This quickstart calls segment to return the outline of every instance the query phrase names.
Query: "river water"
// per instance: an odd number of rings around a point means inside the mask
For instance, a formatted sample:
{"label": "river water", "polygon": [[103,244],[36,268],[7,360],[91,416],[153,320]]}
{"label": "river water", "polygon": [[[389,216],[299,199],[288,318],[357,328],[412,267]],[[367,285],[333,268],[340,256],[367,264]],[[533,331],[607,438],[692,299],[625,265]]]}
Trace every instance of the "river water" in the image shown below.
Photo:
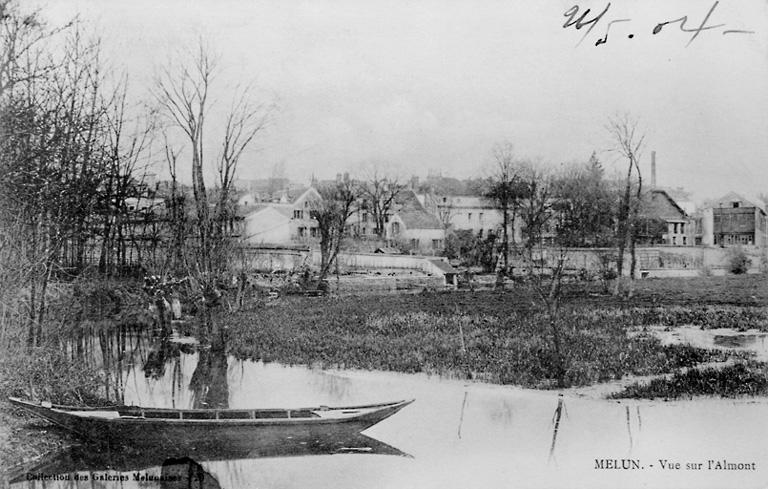
{"label": "river water", "polygon": [[[555,391],[535,391],[425,376],[376,372],[324,370],[240,360],[187,345],[164,346],[165,352],[159,355],[157,346],[147,351],[135,350],[118,375],[125,404],[160,407],[301,407],[317,405],[347,405],[415,398],[415,403],[364,432],[364,437],[340,441],[332,449],[310,448],[303,442],[280,449],[218,457],[213,454],[189,454],[207,474],[206,484],[185,487],[262,488],[442,488],[587,487],[765,487],[768,477],[768,399],[620,402],[580,397],[572,391],[562,397]],[[183,487],[160,482],[135,481],[133,474],[161,475],[163,454],[134,454],[135,465],[105,461],[80,454],[75,462],[71,456],[31,470],[30,474],[68,474],[69,480],[26,480],[22,473],[10,487],[83,487]],[[715,470],[715,462],[749,464],[750,470]],[[73,481],[74,476],[88,476],[88,481]],[[630,469],[604,468],[624,464]],[[662,468],[678,463],[680,468]],[[127,480],[115,482],[123,474]]]}

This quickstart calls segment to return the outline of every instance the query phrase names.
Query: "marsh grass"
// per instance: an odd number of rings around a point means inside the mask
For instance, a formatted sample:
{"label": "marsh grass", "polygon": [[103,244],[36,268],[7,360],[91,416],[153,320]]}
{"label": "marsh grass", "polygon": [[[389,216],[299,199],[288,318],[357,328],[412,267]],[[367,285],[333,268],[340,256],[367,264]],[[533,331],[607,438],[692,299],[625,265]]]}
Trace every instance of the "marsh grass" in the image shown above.
{"label": "marsh grass", "polygon": [[729,354],[682,345],[663,345],[651,335],[627,335],[628,329],[635,323],[633,315],[570,307],[563,310],[559,318],[565,349],[565,379],[556,379],[556,359],[545,316],[528,310],[516,310],[510,303],[515,297],[510,294],[487,293],[475,295],[472,306],[455,296],[452,305],[446,307],[443,294],[369,298],[361,297],[340,298],[329,301],[294,301],[278,306],[240,313],[221,319],[229,324],[230,352],[240,358],[327,367],[386,370],[410,373],[421,372],[482,379],[491,382],[531,387],[578,386],[620,378],[627,374],[642,375],[658,374],[706,362],[724,360]]}
{"label": "marsh grass", "polygon": [[99,369],[75,359],[59,348],[38,347],[8,354],[0,360],[0,393],[3,397],[14,396],[44,400],[62,404],[83,405],[106,405],[100,393],[103,382],[103,372]]}
{"label": "marsh grass", "polygon": [[622,391],[612,394],[609,398],[618,399],[625,398],[648,399],[662,398],[667,399],[690,398],[696,396],[711,396],[734,397],[768,395],[768,366],[761,362],[747,361],[719,368],[690,369],[683,373],[678,372],[669,378],[654,379],[646,384],[635,383],[626,387]]}
{"label": "marsh grass", "polygon": [[755,329],[762,331],[768,331],[768,309],[764,307],[723,305],[702,305],[683,306],[652,307],[606,308],[592,309],[588,314],[594,317],[596,321],[611,320],[622,322],[630,326],[648,326],[657,325],[669,327],[684,326],[695,326],[704,329],[729,328],[740,331]]}

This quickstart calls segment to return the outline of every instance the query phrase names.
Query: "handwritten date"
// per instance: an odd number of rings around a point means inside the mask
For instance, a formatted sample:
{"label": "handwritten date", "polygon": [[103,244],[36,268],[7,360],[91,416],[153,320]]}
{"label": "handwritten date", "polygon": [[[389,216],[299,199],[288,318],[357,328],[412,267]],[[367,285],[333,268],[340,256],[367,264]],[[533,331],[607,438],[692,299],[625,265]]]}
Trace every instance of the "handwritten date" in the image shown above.
{"label": "handwritten date", "polygon": [[[711,24],[710,20],[719,4],[716,0],[711,6],[701,22],[697,25],[686,15],[676,19],[657,23],[651,31],[652,35],[658,35],[668,26],[676,24],[681,32],[691,34],[686,46],[690,45],[702,32],[724,28],[721,34],[754,34],[754,31],[747,30],[725,29],[726,24]],[[590,7],[582,11],[579,5],[574,5],[563,14],[567,19],[563,25],[565,29],[573,27],[577,30],[588,28],[577,45],[581,44],[584,40],[601,21],[612,6],[610,2],[598,13],[592,13]],[[594,44],[598,46],[607,43],[611,29],[614,24],[630,22],[632,19],[615,19],[609,21],[606,18],[604,34]],[[634,34],[630,33],[626,36],[630,39],[634,38]]]}

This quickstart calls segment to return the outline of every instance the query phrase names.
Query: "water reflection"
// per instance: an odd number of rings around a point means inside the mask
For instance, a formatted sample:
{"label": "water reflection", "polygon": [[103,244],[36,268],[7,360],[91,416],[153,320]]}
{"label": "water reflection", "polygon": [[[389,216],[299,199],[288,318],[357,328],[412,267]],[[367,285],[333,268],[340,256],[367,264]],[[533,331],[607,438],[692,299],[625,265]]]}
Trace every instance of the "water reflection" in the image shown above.
{"label": "water reflection", "polygon": [[204,469],[201,465],[194,460],[188,457],[183,457],[178,459],[168,459],[164,461],[161,469],[160,486],[163,489],[220,489],[221,487],[218,480]]}
{"label": "water reflection", "polygon": [[746,351],[753,352],[758,360],[768,361],[768,333],[762,332],[742,332],[727,328],[709,329],[703,329],[693,326],[684,326],[671,329],[656,326],[650,330],[666,344],[689,344],[696,347]]}
{"label": "water reflection", "polygon": [[[422,375],[310,369],[236,359],[208,347],[128,334],[102,343],[114,351],[102,354],[99,338],[82,340],[82,350],[97,351],[94,361],[110,358],[111,392],[118,386],[125,403],[145,406],[190,408],[203,402],[238,408],[300,407],[310,405],[351,405],[416,397],[415,404],[354,438],[333,442],[293,438],[253,448],[216,447],[208,453],[204,447],[192,452],[70,454],[65,462],[53,462],[48,471],[143,471],[160,476],[165,459],[190,457],[224,488],[386,488],[549,487],[746,487],[765,481],[768,465],[768,399],[732,400],[707,399],[671,402],[637,401],[616,402],[444,379]],[[758,472],[666,471],[649,468],[636,472],[595,470],[595,459],[619,459],[628,455],[646,465],[663,458],[684,463],[720,459],[757,462]],[[15,487],[43,487],[33,481],[18,480]],[[72,485],[46,483],[45,487],[79,487]],[[131,481],[123,487],[145,487]],[[406,453],[414,457],[385,456]]]}
{"label": "water reflection", "polygon": [[[215,476],[207,471],[206,466],[219,466],[228,461],[243,461],[266,458],[301,457],[331,455],[390,455],[408,457],[405,453],[387,444],[352,430],[320,428],[314,428],[309,430],[295,430],[278,439],[274,437],[236,444],[211,442],[197,446],[194,450],[181,449],[171,445],[147,449],[95,447],[87,445],[77,446],[48,457],[38,463],[19,469],[9,482],[14,487],[34,487],[36,481],[30,481],[27,474],[47,474],[71,482],[89,473],[89,481],[95,480],[94,474],[102,474],[119,479],[119,474],[127,474],[130,480],[145,478],[143,487],[216,487],[218,482]],[[179,480],[179,476],[190,485],[178,486]],[[84,479],[82,486],[76,484],[72,487],[90,487]],[[156,474],[167,476],[156,481]],[[46,487],[59,487],[54,484]]]}
{"label": "water reflection", "polygon": [[189,385],[192,395],[194,409],[225,409],[229,407],[228,367],[228,359],[222,344],[215,347],[200,350],[197,365],[191,378]]}

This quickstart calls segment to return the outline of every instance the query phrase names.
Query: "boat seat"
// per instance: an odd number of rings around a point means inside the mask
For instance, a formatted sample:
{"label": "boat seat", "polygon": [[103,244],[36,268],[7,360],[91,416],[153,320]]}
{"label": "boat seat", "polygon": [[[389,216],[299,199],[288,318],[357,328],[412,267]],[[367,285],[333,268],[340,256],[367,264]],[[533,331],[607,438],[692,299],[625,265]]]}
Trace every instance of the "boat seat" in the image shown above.
{"label": "boat seat", "polygon": [[245,420],[250,419],[276,419],[299,418],[313,418],[320,417],[318,414],[308,410],[259,409],[255,410],[186,410],[164,409],[145,409],[133,407],[125,407],[118,410],[119,416],[124,417],[133,417],[151,419],[169,419],[204,420],[229,419],[234,420],[241,419]]}

